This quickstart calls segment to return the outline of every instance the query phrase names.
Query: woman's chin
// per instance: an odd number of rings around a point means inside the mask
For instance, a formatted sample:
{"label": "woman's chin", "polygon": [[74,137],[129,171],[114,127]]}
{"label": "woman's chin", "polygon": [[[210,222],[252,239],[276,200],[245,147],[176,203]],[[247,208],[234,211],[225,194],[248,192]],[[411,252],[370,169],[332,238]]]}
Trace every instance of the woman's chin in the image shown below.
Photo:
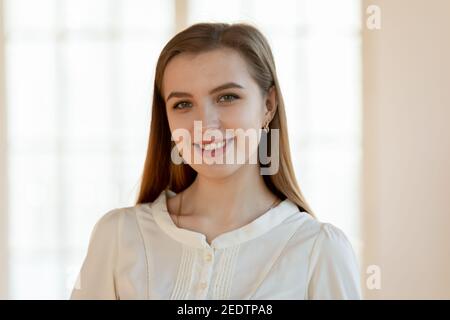
{"label": "woman's chin", "polygon": [[211,165],[205,164],[195,164],[190,166],[200,175],[210,178],[223,178],[231,175],[237,171],[243,165],[241,164],[209,164]]}

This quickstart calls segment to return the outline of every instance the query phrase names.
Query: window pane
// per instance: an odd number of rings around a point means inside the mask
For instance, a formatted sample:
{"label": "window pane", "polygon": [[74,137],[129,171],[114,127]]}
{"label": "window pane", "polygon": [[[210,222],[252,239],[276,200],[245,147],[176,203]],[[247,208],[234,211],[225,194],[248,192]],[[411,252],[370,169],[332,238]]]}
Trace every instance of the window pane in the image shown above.
{"label": "window pane", "polygon": [[11,296],[16,299],[20,298],[25,300],[32,299],[67,299],[67,295],[62,295],[61,292],[65,290],[65,280],[67,277],[65,270],[58,266],[61,264],[60,257],[52,252],[46,252],[36,251],[32,252],[24,251],[17,251],[12,253],[10,258],[11,264],[14,268],[10,286]]}
{"label": "window pane", "polygon": [[120,7],[116,8],[120,11],[120,19],[121,27],[125,30],[132,30],[137,31],[144,30],[148,30],[153,32],[157,30],[168,30],[173,27],[174,15],[174,1],[160,0],[120,0]]}
{"label": "window pane", "polygon": [[65,72],[67,82],[65,87],[67,96],[63,102],[65,104],[59,107],[68,109],[65,117],[67,136],[71,139],[89,141],[88,137],[106,139],[111,129],[111,112],[112,102],[111,97],[113,64],[110,53],[112,48],[107,41],[82,41],[72,40],[65,46],[66,59],[63,64],[61,72]]}
{"label": "window pane", "polygon": [[55,24],[56,1],[60,0],[4,0],[5,24],[6,32],[15,31],[53,31]]}
{"label": "window pane", "polygon": [[9,160],[10,176],[15,178],[10,180],[10,223],[11,227],[10,232],[11,247],[13,251],[17,251],[50,250],[58,248],[57,227],[58,218],[56,214],[57,199],[55,197],[57,190],[58,183],[57,178],[58,171],[57,159],[53,152],[41,153],[30,153],[18,152],[10,155]]}
{"label": "window pane", "polygon": [[125,145],[138,143],[142,145],[148,137],[148,130],[150,126],[150,120],[154,73],[157,58],[164,39],[153,39],[143,40],[129,39],[123,42],[120,48],[117,69],[118,75],[117,84],[120,89],[118,93],[118,102],[120,105],[120,124],[123,129],[123,133],[127,140]]}
{"label": "window pane", "polygon": [[47,42],[30,42],[16,41],[8,44],[6,48],[7,74],[7,87],[8,92],[7,99],[8,106],[9,136],[12,139],[34,139],[38,138],[49,139],[56,136],[56,114],[55,101],[56,97],[55,86],[55,75],[56,70],[55,57],[55,44]]}
{"label": "window pane", "polygon": [[[305,47],[308,63],[305,67],[308,75],[309,99],[311,113],[309,117],[311,133],[323,134],[346,133],[358,134],[360,101],[360,89],[359,40],[344,35],[334,36],[317,35],[309,37],[305,41]],[[329,52],[333,52],[332,56]]]}
{"label": "window pane", "polygon": [[342,0],[338,1],[330,0],[303,0],[306,13],[307,24],[317,30],[322,30],[328,32],[336,32],[355,31],[360,29],[360,0]]}
{"label": "window pane", "polygon": [[245,5],[245,1],[238,0],[220,1],[210,2],[212,1],[198,0],[190,0],[189,3],[188,19],[191,21],[222,22],[233,22],[242,19],[242,12]]}
{"label": "window pane", "polygon": [[65,26],[70,29],[80,29],[84,28],[97,29],[105,29],[112,24],[111,7],[113,1],[105,0],[61,0],[63,3],[63,16],[58,18],[63,18]]}
{"label": "window pane", "polygon": [[305,22],[305,2],[296,0],[283,0],[281,5],[274,5],[273,1],[263,0],[252,0],[248,1],[247,8],[248,12],[247,14],[249,18],[259,26],[271,30],[279,30],[284,29],[287,27],[293,27],[301,25]]}

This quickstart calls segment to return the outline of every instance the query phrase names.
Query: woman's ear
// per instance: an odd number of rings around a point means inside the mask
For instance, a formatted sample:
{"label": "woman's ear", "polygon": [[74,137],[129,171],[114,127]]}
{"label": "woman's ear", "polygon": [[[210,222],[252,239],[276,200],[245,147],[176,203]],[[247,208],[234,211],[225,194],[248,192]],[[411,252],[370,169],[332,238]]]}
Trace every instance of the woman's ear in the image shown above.
{"label": "woman's ear", "polygon": [[276,111],[278,105],[277,103],[277,99],[276,92],[274,84],[273,86],[269,88],[268,92],[265,99],[265,115],[269,122],[271,121]]}

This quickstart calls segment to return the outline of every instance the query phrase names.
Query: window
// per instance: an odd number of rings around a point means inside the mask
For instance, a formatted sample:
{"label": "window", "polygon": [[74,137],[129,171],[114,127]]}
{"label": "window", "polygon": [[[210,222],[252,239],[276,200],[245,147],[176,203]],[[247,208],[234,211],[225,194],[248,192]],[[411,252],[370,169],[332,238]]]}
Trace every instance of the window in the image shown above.
{"label": "window", "polygon": [[321,220],[333,222],[347,233],[356,247],[358,237],[360,142],[360,70],[359,1],[292,0],[280,2],[278,6],[267,0],[257,0],[216,2],[196,0],[185,1],[187,11],[180,11],[180,1],[131,0],[4,0],[5,35],[4,39],[7,119],[7,154],[8,171],[9,299],[65,299],[69,296],[86,251],[90,233],[98,218],[112,208],[133,205],[145,156],[150,120],[152,88],[156,60],[161,49],[183,20],[189,24],[199,21],[249,21],[258,25],[271,43],[288,114],[291,149],[298,180],[305,196]]}

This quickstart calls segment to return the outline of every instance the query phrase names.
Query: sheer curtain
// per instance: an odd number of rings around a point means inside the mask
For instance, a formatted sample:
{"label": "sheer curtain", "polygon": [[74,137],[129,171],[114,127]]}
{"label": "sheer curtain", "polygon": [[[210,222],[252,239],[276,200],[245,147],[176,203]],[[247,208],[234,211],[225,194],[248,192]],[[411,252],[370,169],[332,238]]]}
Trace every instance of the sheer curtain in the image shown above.
{"label": "sheer curtain", "polygon": [[333,222],[346,231],[354,244],[358,247],[359,171],[360,145],[359,4],[357,0],[339,1],[277,1],[260,0],[234,1],[184,1],[187,11],[179,12],[179,1],[156,0],[4,0],[7,131],[9,250],[9,298],[67,299],[82,262],[93,226],[99,217],[112,208],[133,205],[145,155],[150,120],[152,85],[156,60],[160,51],[182,20],[189,24],[199,21],[247,21],[256,23],[268,37],[273,49],[288,114],[290,139],[297,177],[306,197],[321,220]]}

